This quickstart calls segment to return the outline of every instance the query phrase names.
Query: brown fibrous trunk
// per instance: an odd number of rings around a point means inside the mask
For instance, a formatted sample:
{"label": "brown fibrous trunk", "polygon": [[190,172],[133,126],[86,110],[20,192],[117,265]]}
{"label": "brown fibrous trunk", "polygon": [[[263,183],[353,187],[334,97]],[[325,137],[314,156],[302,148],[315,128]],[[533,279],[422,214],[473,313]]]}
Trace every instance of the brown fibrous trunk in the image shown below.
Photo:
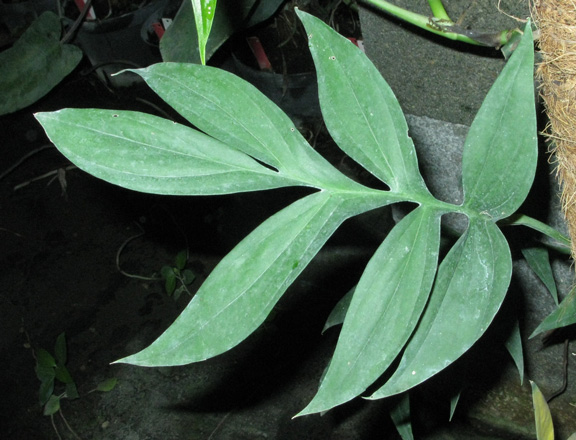
{"label": "brown fibrous trunk", "polygon": [[533,0],[533,16],[539,31],[539,46],[542,58],[537,68],[537,75],[541,82],[540,92],[550,121],[544,133],[549,137],[557,167],[558,178],[562,188],[562,206],[572,240],[572,257],[576,257],[576,63],[576,0]]}

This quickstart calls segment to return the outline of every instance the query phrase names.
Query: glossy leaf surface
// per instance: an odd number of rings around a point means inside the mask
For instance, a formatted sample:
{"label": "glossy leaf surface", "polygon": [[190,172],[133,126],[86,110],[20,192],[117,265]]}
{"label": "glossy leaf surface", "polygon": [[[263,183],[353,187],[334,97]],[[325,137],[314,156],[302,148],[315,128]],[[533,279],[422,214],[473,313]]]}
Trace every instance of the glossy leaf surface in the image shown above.
{"label": "glossy leaf surface", "polygon": [[440,265],[436,281],[420,323],[407,345],[397,369],[387,383],[373,394],[370,398],[381,398],[408,390],[439,372],[457,359],[472,346],[485,331],[499,309],[504,298],[511,278],[512,264],[508,245],[500,230],[494,223],[478,218],[471,220],[469,229],[455,244]]}
{"label": "glossy leaf surface", "polygon": [[486,213],[494,220],[502,219],[514,213],[525,199],[532,184],[535,175],[537,154],[537,140],[535,98],[533,76],[534,52],[531,28],[529,23],[524,30],[524,36],[489,92],[473,122],[466,139],[463,154],[463,175],[464,205],[477,211]]}
{"label": "glossy leaf surface", "polygon": [[405,344],[417,323],[427,300],[436,270],[440,236],[440,216],[437,212],[419,207],[404,218],[395,226],[369,262],[356,288],[346,315],[334,355],[316,396],[299,415],[324,411],[350,400],[363,392],[386,370]]}
{"label": "glossy leaf surface", "polygon": [[224,352],[241,342],[264,321],[282,294],[302,271],[334,231],[345,218],[376,206],[381,202],[378,198],[352,200],[325,192],[319,192],[301,199],[268,219],[231,251],[216,267],[179,317],[152,345],[140,352],[119,361],[143,366],[180,365],[203,360]]}
{"label": "glossy leaf surface", "polygon": [[417,159],[412,141],[409,137],[406,121],[396,98],[388,85],[374,66],[356,46],[308,14],[297,11],[308,33],[310,47],[318,74],[318,84],[321,109],[328,130],[340,148],[369,171],[390,186],[393,191],[428,193],[419,171]]}

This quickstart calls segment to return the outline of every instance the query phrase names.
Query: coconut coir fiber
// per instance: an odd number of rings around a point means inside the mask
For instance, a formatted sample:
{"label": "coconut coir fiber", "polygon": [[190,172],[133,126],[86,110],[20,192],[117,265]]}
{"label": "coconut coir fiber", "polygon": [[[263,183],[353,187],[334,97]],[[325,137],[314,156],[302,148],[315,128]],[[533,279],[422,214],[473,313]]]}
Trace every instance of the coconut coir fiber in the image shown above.
{"label": "coconut coir fiber", "polygon": [[533,17],[540,31],[539,44],[542,60],[537,69],[537,73],[541,81],[541,93],[549,118],[549,122],[546,133],[551,141],[557,163],[558,178],[562,186],[562,204],[572,240],[572,257],[576,258],[576,0],[533,0]]}

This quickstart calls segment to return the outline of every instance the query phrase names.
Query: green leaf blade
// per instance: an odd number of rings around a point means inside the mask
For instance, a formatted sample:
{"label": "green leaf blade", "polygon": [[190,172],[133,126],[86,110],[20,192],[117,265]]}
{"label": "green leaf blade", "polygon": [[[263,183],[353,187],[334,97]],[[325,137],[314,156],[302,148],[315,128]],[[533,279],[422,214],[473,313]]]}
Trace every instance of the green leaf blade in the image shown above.
{"label": "green leaf blade", "polygon": [[66,342],[65,333],[63,332],[57,337],[55,345],[55,349],[54,353],[56,362],[61,365],[65,365],[67,361],[67,346]]}
{"label": "green leaf blade", "polygon": [[463,175],[464,205],[479,212],[484,212],[496,220],[504,218],[514,213],[525,199],[534,179],[538,151],[534,85],[533,80],[534,52],[531,28],[529,23],[525,29],[521,42],[490,90],[473,122],[465,142],[463,157]]}
{"label": "green leaf blade", "polygon": [[356,189],[360,186],[340,173],[307,143],[286,114],[252,85],[228,72],[210,67],[191,64],[167,63],[159,63],[144,69],[135,70],[156,93],[196,127],[211,136],[280,171],[284,176],[301,181],[318,188],[336,187],[342,189],[349,188]]}
{"label": "green leaf blade", "polygon": [[435,274],[440,242],[440,214],[420,206],[395,226],[370,261],[356,288],[347,312],[335,352],[327,372],[315,397],[299,415],[325,411],[352,399],[360,394],[386,370],[398,354],[410,336],[426,303]]}
{"label": "green leaf blade", "polygon": [[335,306],[327,319],[323,328],[322,333],[326,331],[331,327],[339,325],[343,323],[355,290],[355,286],[343,296]]}
{"label": "green leaf blade", "polygon": [[412,429],[410,403],[410,397],[408,393],[404,393],[399,399],[390,412],[390,415],[395,426],[402,439],[403,440],[414,440],[414,437]]}
{"label": "green leaf blade", "polygon": [[513,359],[518,371],[520,379],[520,384],[523,385],[524,373],[524,359],[522,341],[520,330],[520,327],[518,319],[516,319],[512,328],[511,333],[505,342],[505,346],[508,351]]}
{"label": "green leaf blade", "polygon": [[[208,60],[217,50],[222,45],[236,32],[259,23],[269,18],[279,7],[283,0],[267,0],[263,2],[259,0],[236,0],[232,2],[222,2],[218,7],[218,13],[214,14],[214,18],[205,50],[205,59]],[[163,61],[172,62],[201,63],[198,35],[195,23],[194,11],[191,2],[185,1],[180,7],[172,23],[168,28],[160,41],[160,50]]]}
{"label": "green leaf blade", "polygon": [[547,288],[555,301],[556,305],[558,305],[558,294],[556,284],[550,262],[548,250],[543,247],[522,248],[522,253],[530,267]]}
{"label": "green leaf blade", "polygon": [[374,175],[389,185],[392,191],[429,193],[419,172],[417,159],[413,143],[409,137],[407,124],[397,100],[392,91],[370,60],[355,46],[324,23],[310,15],[301,11],[297,12],[307,31],[309,38],[309,44],[318,74],[318,81],[320,104],[327,128],[339,147]]}
{"label": "green leaf blade", "polygon": [[99,392],[109,392],[113,390],[116,387],[118,380],[116,377],[114,377],[106,379],[98,384],[95,390]]}
{"label": "green leaf blade", "polygon": [[47,94],[51,90],[78,65],[82,57],[82,51],[74,45],[60,43],[61,25],[58,16],[51,12],[45,12],[37,19],[33,23],[12,47],[0,53],[0,106],[0,115],[14,112],[28,106]]}
{"label": "green leaf blade", "polygon": [[545,398],[535,382],[530,381],[532,392],[535,422],[537,440],[554,440],[554,431],[552,417],[547,403]]}
{"label": "green leaf blade", "polygon": [[180,316],[151,346],[136,354],[117,361],[136,365],[153,366],[165,366],[180,365],[203,360],[220,354],[241,342],[263,322],[275,304],[288,287],[302,271],[334,231],[345,218],[378,206],[383,202],[380,198],[373,198],[362,201],[324,192],[318,192],[296,202],[268,219],[247,237],[226,256],[212,272]]}
{"label": "green leaf blade", "polygon": [[198,131],[155,116],[134,112],[91,109],[65,109],[51,113],[40,113],[36,115],[50,138],[62,153],[80,168],[104,180],[133,190],[158,194],[191,195],[223,194],[276,188],[298,184],[261,165],[246,155]]}
{"label": "green leaf blade", "polygon": [[60,409],[60,397],[54,395],[50,395],[49,399],[46,401],[44,406],[43,415],[47,416],[51,416],[58,412]]}
{"label": "green leaf blade", "polygon": [[206,46],[213,22],[216,10],[216,0],[191,0],[194,12],[194,15],[198,39],[198,47],[202,65],[206,63]]}
{"label": "green leaf blade", "polygon": [[510,251],[504,236],[494,223],[479,218],[471,219],[469,228],[453,247],[440,265],[434,287],[430,296],[430,300],[419,324],[407,345],[397,369],[387,383],[372,395],[372,399],[382,398],[403,392],[423,382],[452,363],[471,347],[486,330],[502,304],[511,278],[512,266]]}
{"label": "green leaf blade", "polygon": [[562,301],[559,306],[542,321],[529,337],[531,338],[543,332],[571,325],[576,323],[576,286],[570,292]]}

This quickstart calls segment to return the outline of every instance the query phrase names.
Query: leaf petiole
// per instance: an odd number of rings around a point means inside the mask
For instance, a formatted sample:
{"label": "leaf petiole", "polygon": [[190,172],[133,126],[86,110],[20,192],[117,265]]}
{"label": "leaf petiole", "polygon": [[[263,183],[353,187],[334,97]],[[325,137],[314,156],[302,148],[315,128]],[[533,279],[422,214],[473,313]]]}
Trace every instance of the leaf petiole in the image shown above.
{"label": "leaf petiole", "polygon": [[450,19],[441,1],[442,0],[429,0],[429,4],[432,11],[432,17],[427,16],[410,11],[397,6],[385,0],[360,0],[365,3],[420,28],[441,36],[445,38],[474,45],[489,46],[498,48],[506,44],[517,31],[511,30],[505,30],[500,32],[490,33],[474,30],[465,29],[459,26]]}
{"label": "leaf petiole", "polygon": [[498,222],[498,226],[525,226],[535,230],[555,240],[558,243],[552,243],[546,244],[558,251],[566,254],[570,254],[571,244],[571,240],[566,236],[552,227],[540,221],[521,213],[516,213],[504,219],[503,219]]}

